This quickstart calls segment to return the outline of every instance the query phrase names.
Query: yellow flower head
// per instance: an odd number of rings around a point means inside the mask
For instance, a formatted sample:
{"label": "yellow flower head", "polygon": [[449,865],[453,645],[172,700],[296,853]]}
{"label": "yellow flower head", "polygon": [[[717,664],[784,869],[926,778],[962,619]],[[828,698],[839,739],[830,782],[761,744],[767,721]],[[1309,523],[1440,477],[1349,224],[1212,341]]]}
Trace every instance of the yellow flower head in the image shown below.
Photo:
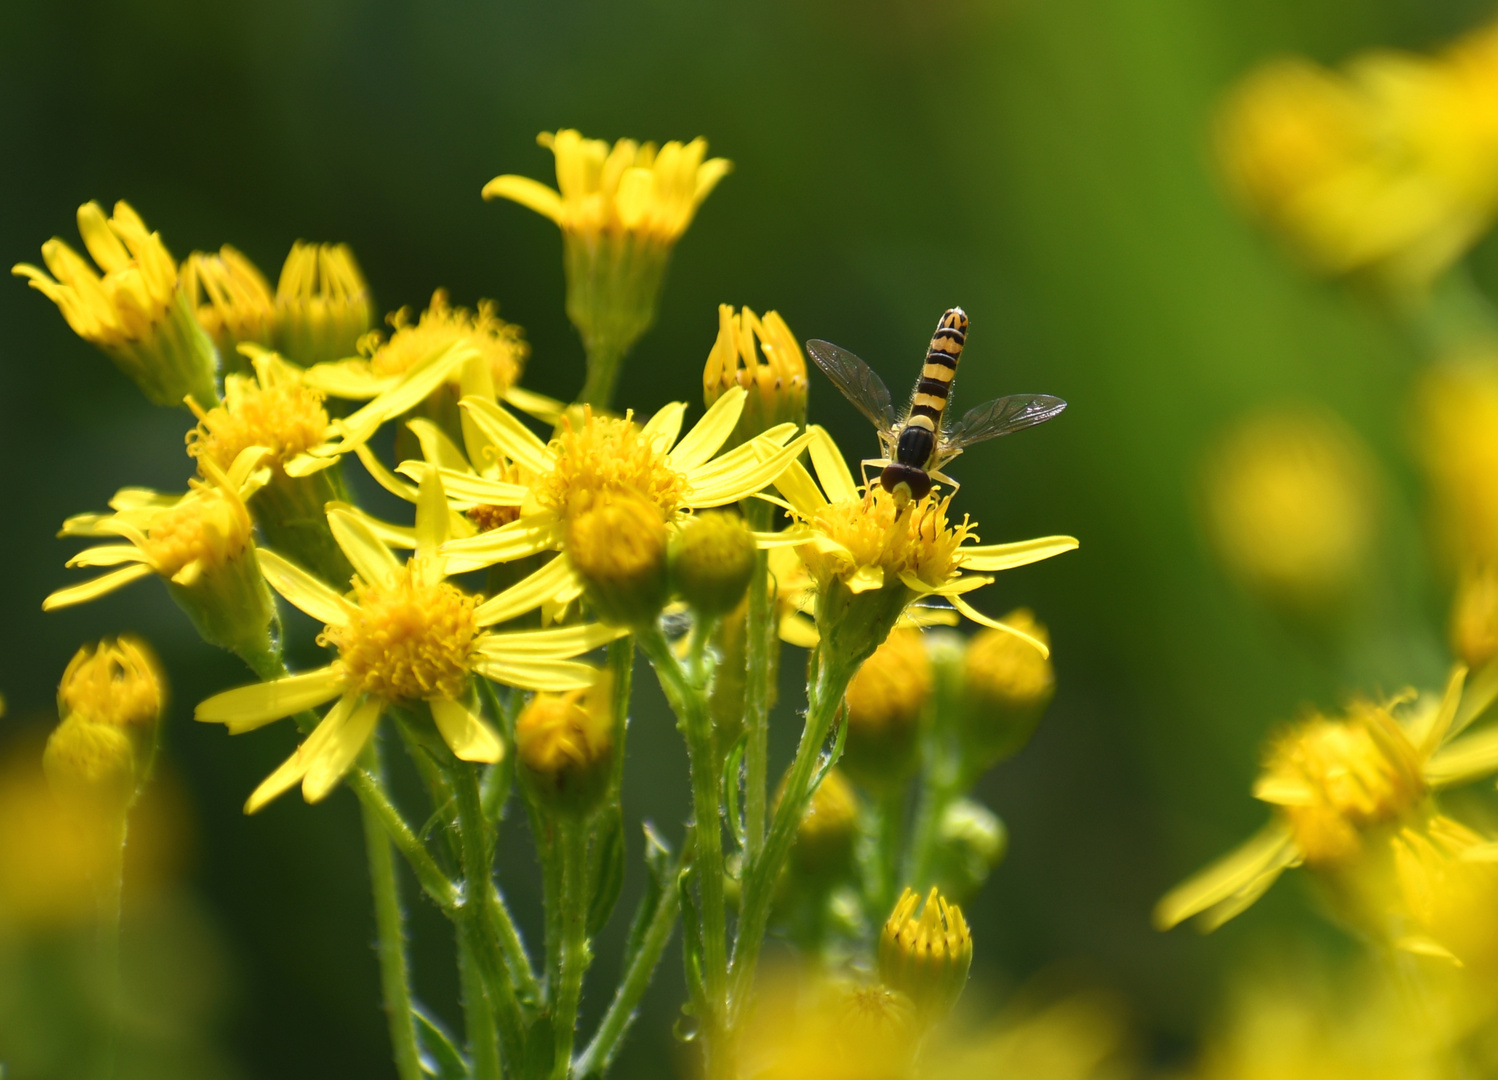
{"label": "yellow flower head", "polygon": [[620,636],[620,631],[590,623],[552,630],[498,633],[488,629],[554,599],[573,600],[580,591],[550,564],[487,601],[465,594],[447,581],[449,562],[441,553],[451,518],[439,476],[431,472],[418,493],[415,553],[401,564],[362,516],[335,506],[328,514],[332,531],[357,574],[351,595],[341,594],[270,550],[258,552],[260,565],[271,585],[289,602],[326,625],[320,640],[335,649],[338,657],[325,668],[220,693],[198,705],[197,720],[225,723],[234,735],[337,698],[319,725],[293,756],[257,788],[245,806],[251,813],[299,782],[309,803],[325,798],[349,770],[373,732],[381,714],[390,706],[425,708],[452,753],[462,760],[495,762],[504,754],[499,737],[471,706],[473,677],[481,676],[522,688],[560,692],[593,685],[595,669],[572,659]]}
{"label": "yellow flower head", "polygon": [[[859,816],[859,799],[840,769],[834,768],[827,772],[814,793],[797,827],[791,865],[802,880],[831,884],[843,879],[851,868]],[[781,793],[777,793],[776,804],[783,792],[784,780]]]}
{"label": "yellow flower head", "polygon": [[[497,304],[491,300],[480,300],[476,312],[451,307],[446,291],[439,289],[433,295],[430,306],[412,324],[409,309],[402,308],[388,317],[394,332],[387,342],[370,335],[361,344],[361,350],[369,356],[369,369],[376,379],[388,379],[399,376],[455,344],[472,345],[487,362],[495,391],[501,395],[518,381],[529,350],[520,327],[497,318]],[[455,377],[449,381],[456,387]]]}
{"label": "yellow flower head", "polygon": [[119,201],[108,219],[96,201],[82,205],[77,216],[80,235],[98,270],[56,236],[42,246],[43,259],[50,274],[31,264],[17,264],[12,270],[55,303],[77,335],[104,350],[156,405],[178,406],[189,395],[205,406],[218,402],[214,381],[216,358],[212,345],[196,323],[186,294],[178,288],[177,265],[156,232],[150,232],[141,218],[127,203]]}
{"label": "yellow flower head", "polygon": [[125,728],[153,728],[160,719],[164,705],[165,683],[158,664],[149,647],[142,640],[127,635],[114,640],[105,639],[96,646],[81,648],[67,666],[58,689],[58,712],[61,717],[82,716],[93,722]]}
{"label": "yellow flower head", "polygon": [[1226,567],[1250,588],[1272,602],[1314,611],[1341,600],[1362,579],[1376,535],[1379,515],[1376,474],[1370,453],[1350,430],[1331,417],[1309,410],[1290,409],[1260,413],[1242,422],[1224,437],[1209,460],[1205,478],[1206,511],[1211,538]]}
{"label": "yellow flower head", "polygon": [[1498,197],[1498,26],[1476,31],[1434,58],[1383,51],[1359,57],[1341,74],[1298,59],[1275,61],[1252,74],[1229,96],[1218,121],[1217,140],[1222,167],[1235,192],[1251,212],[1280,232],[1315,270],[1333,275],[1370,269],[1396,284],[1422,286],[1461,254],[1489,227]]}
{"label": "yellow flower head", "polygon": [[206,412],[199,411],[199,425],[186,436],[189,456],[212,462],[221,469],[228,469],[243,450],[256,445],[269,451],[263,463],[279,470],[295,457],[324,442],[330,424],[322,394],[302,384],[301,371],[268,351],[251,351],[255,376],[230,375],[226,377],[224,404]]}
{"label": "yellow flower head", "polygon": [[820,976],[798,979],[787,971],[771,972],[746,1021],[741,1043],[745,1075],[771,1080],[910,1080],[917,1075],[912,1066],[921,1032],[910,998],[877,982],[859,983]]}
{"label": "yellow flower head", "polygon": [[782,541],[794,544],[816,587],[816,616],[821,640],[828,643],[831,630],[841,635],[849,663],[859,663],[877,647],[913,601],[929,596],[944,598],[969,619],[1024,638],[1045,656],[1050,651],[1044,643],[983,614],[966,601],[963,595],[994,581],[987,574],[1035,562],[1077,547],[1072,537],[1052,537],[1001,545],[976,545],[975,527],[965,518],[954,526],[947,517],[951,498],[932,495],[903,507],[878,485],[861,491],[837,446],[823,428],[814,425],[808,429],[809,447],[819,486],[802,466],[793,463],[775,483],[801,525],[780,535]]}
{"label": "yellow flower head", "polygon": [[594,808],[606,789],[614,751],[614,689],[611,673],[601,669],[592,687],[576,689],[561,695],[541,693],[536,695],[517,719],[515,731],[516,750],[537,792],[554,808],[566,812],[585,813]]}
{"label": "yellow flower head", "polygon": [[698,613],[708,617],[726,616],[738,607],[746,595],[756,566],[757,546],[753,533],[738,514],[722,511],[704,511],[681,525],[671,542],[669,560],[672,591]]}
{"label": "yellow flower head", "polygon": [[1450,560],[1460,567],[1498,561],[1498,365],[1491,356],[1472,361],[1431,367],[1422,372],[1417,392],[1417,446],[1433,492],[1437,523]]}
{"label": "yellow flower head", "polygon": [[1406,694],[1387,705],[1357,700],[1339,717],[1315,714],[1276,737],[1269,746],[1264,769],[1254,786],[1254,796],[1276,810],[1270,824],[1247,843],[1167,894],[1156,907],[1155,922],[1162,930],[1197,915],[1204,929],[1213,929],[1252,905],[1286,868],[1302,864],[1335,876],[1381,859],[1391,836],[1408,825],[1418,826],[1433,815],[1432,793],[1488,775],[1498,768],[1488,731],[1457,737],[1493,703],[1498,687],[1481,681],[1464,697],[1465,667],[1456,667],[1442,696]]}
{"label": "yellow flower head", "polygon": [[1400,902],[1396,910],[1406,923],[1396,945],[1408,952],[1439,958],[1489,974],[1498,971],[1498,934],[1490,915],[1498,901],[1498,844],[1448,817],[1438,815],[1422,828],[1405,828],[1393,841],[1395,872]]}
{"label": "yellow flower head", "polygon": [[1463,575],[1454,600],[1451,621],[1451,639],[1454,651],[1460,660],[1476,671],[1498,658],[1498,566],[1490,565]]}
{"label": "yellow flower head", "polygon": [[[911,627],[896,627],[854,676],[845,695],[847,734],[842,766],[860,785],[882,791],[887,785],[903,783],[919,765],[920,757],[917,745],[921,721],[933,687],[933,672],[922,632]],[[1033,652],[1028,646],[1018,642],[1020,648]]]}
{"label": "yellow flower head", "polygon": [[358,340],[371,328],[373,306],[369,288],[349,247],[344,244],[311,244],[297,241],[285,261],[275,294],[276,350],[302,366],[353,356]]}
{"label": "yellow flower head", "polygon": [[604,495],[632,496],[656,508],[663,520],[673,514],[683,503],[686,486],[685,476],[672,466],[660,439],[637,424],[629,413],[623,419],[598,415],[586,407],[580,423],[574,426],[570,417],[564,418],[562,430],[553,441],[555,467],[538,477],[534,492],[537,504],[568,521],[591,508]]}
{"label": "yellow flower head", "polygon": [[762,320],[746,306],[737,314],[730,305],[719,305],[719,334],[704,367],[704,399],[709,407],[730,387],[741,386],[748,392],[745,409],[728,444],[733,447],[780,423],[805,424],[808,382],[804,355],[793,334],[777,312],[768,312]]}
{"label": "yellow flower head", "polygon": [[225,359],[232,358],[237,344],[244,342],[267,346],[273,341],[276,312],[274,298],[267,281],[253,262],[232,246],[224,245],[217,254],[193,252],[181,266],[183,288],[202,327],[212,339]]}
{"label": "yellow flower head", "polygon": [[[972,639],[963,658],[964,736],[966,763],[970,768],[985,769],[1022,749],[1054,694],[1056,683],[1052,662],[1014,634],[986,628]],[[1019,609],[1006,615],[1001,621],[1029,637],[1049,645],[1048,629],[1027,609]]]}
{"label": "yellow flower head", "polygon": [[921,1016],[928,1020],[939,1019],[949,1011],[966,984],[973,953],[972,936],[959,907],[947,903],[934,886],[922,906],[920,894],[907,887],[884,925],[878,947],[878,970],[881,983],[908,996]]}

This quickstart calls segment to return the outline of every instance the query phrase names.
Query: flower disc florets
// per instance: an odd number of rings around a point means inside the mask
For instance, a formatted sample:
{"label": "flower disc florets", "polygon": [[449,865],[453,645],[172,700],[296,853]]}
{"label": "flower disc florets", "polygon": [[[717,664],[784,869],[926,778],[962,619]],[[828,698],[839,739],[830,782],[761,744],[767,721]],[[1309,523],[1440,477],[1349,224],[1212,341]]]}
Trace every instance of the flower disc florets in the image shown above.
{"label": "flower disc florets", "polygon": [[933,586],[942,584],[960,564],[956,557],[959,546],[974,534],[967,519],[955,527],[948,524],[947,511],[951,497],[929,496],[902,512],[897,507],[895,497],[877,486],[858,499],[835,501],[817,512],[810,523],[817,532],[845,548],[851,560],[840,553],[825,554],[809,545],[800,548],[808,568],[820,586],[825,586],[834,578],[849,580],[871,570],[881,570],[887,579],[908,573]]}
{"label": "flower disc florets", "polygon": [[624,419],[599,416],[585,408],[581,422],[575,428],[569,417],[552,443],[556,464],[550,473],[540,478],[534,488],[538,502],[567,520],[590,509],[602,494],[634,496],[656,506],[665,518],[683,503],[686,493],[685,478],[668,465],[665,451],[627,415]]}
{"label": "flower disc florets", "polygon": [[1334,864],[1354,856],[1361,848],[1361,830],[1396,820],[1414,807],[1426,791],[1415,754],[1386,708],[1365,702],[1354,703],[1345,719],[1333,720],[1317,716],[1287,733],[1271,749],[1265,771],[1255,788],[1258,797],[1278,805],[1307,864]]}
{"label": "flower disc florets", "polygon": [[243,503],[214,487],[202,486],[176,506],[157,515],[150,523],[142,548],[156,572],[183,585],[191,585],[200,578],[242,555],[252,543],[252,525]]}
{"label": "flower disc florets", "polygon": [[339,648],[339,664],[359,690],[391,702],[435,697],[462,701],[469,686],[469,657],[479,629],[474,614],[476,599],[443,582],[427,583],[408,566],[391,585],[370,585],[357,578],[354,584],[357,608],[345,626],[328,626],[319,640]]}
{"label": "flower disc florets", "polygon": [[377,377],[402,376],[415,366],[455,344],[468,345],[478,350],[488,361],[496,392],[500,394],[517,382],[529,350],[519,327],[497,318],[497,306],[493,300],[480,300],[476,312],[450,306],[446,290],[434,292],[430,307],[412,324],[409,308],[402,308],[389,317],[394,332],[388,341],[380,343],[377,335],[371,334],[360,347],[371,350],[370,368]]}
{"label": "flower disc florets", "polygon": [[77,714],[93,722],[125,727],[150,727],[160,719],[164,698],[164,684],[157,664],[145,644],[127,636],[114,641],[106,639],[94,647],[84,647],[77,652],[66,668],[58,689],[58,713],[64,718]]}
{"label": "flower disc florets", "polygon": [[195,458],[210,460],[226,471],[241,451],[250,446],[263,446],[272,452],[266,464],[283,466],[294,457],[323,442],[329,421],[321,393],[293,382],[279,381],[263,387],[256,379],[240,376],[228,376],[225,387],[225,404],[201,415],[199,426],[187,435],[187,452]]}

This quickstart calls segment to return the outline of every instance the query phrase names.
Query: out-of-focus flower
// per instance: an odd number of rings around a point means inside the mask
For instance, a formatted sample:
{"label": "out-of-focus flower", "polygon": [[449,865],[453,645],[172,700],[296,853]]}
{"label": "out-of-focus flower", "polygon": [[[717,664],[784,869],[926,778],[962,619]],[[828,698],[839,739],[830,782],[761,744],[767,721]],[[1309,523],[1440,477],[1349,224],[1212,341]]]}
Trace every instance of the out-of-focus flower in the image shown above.
{"label": "out-of-focus flower", "polygon": [[128,730],[152,730],[160,720],[165,702],[165,682],[158,663],[148,646],[140,639],[126,635],[114,640],[104,639],[95,646],[81,648],[70,661],[60,682],[57,696],[59,717],[82,716],[93,722],[106,724]]}
{"label": "out-of-focus flower", "polygon": [[1297,58],[1271,62],[1248,77],[1226,100],[1216,126],[1221,165],[1233,190],[1250,212],[1276,230],[1315,271],[1337,275],[1369,270],[1397,286],[1421,287],[1463,254],[1489,227],[1498,204],[1498,27],[1489,26],[1471,33],[1433,58],[1383,51],[1358,56],[1341,74]]}
{"label": "out-of-focus flower", "polygon": [[350,248],[345,244],[318,244],[295,242],[282,268],[275,295],[275,349],[303,367],[354,355],[357,341],[371,328],[373,305],[370,291]]}
{"label": "out-of-focus flower", "polygon": [[623,355],[654,322],[663,277],[672,248],[691,222],[697,208],[732,166],[725,158],[705,159],[707,144],[701,137],[685,145],[671,141],[660,147],[623,138],[611,147],[603,140],[585,139],[575,129],[540,134],[537,142],[554,151],[558,191],[525,176],[501,175],[484,186],[484,199],[508,198],[550,219],[562,229],[567,283],[567,313],[582,336],[588,355],[588,377],[580,400],[598,407],[608,407]]}
{"label": "out-of-focus flower", "polygon": [[195,320],[188,293],[179,288],[177,265],[156,232],[149,232],[142,219],[127,203],[119,201],[108,219],[96,201],[80,206],[77,217],[80,234],[99,271],[56,236],[42,246],[43,259],[51,275],[31,264],[17,264],[12,270],[55,303],[77,335],[102,349],[154,404],[179,407],[188,396],[205,408],[219,401],[214,381],[218,359],[211,341]]}
{"label": "out-of-focus flower", "polygon": [[1047,999],[1025,998],[1005,1008],[988,1031],[966,1038],[945,1038],[933,1041],[923,1058],[920,1076],[932,1080],[987,1080],[1012,1077],[1033,1080],[1103,1080],[1129,1074],[1123,1068],[1129,1042],[1121,1003],[1105,993],[1084,991]]}
{"label": "out-of-focus flower", "polygon": [[[883,792],[902,785],[920,765],[918,742],[920,726],[933,685],[933,673],[921,631],[897,626],[859,669],[845,693],[847,734],[841,766],[855,781],[874,792]],[[1021,641],[1020,647],[1034,652]]]}
{"label": "out-of-focus flower", "polygon": [[728,389],[741,385],[749,394],[741,417],[727,445],[734,447],[781,423],[805,424],[808,383],[804,356],[793,334],[778,313],[770,310],[762,319],[746,306],[738,314],[727,304],[719,306],[719,332],[704,369],[704,400],[709,407]]}
{"label": "out-of-focus flower", "polygon": [[1210,536],[1224,565],[1250,589],[1270,602],[1297,611],[1317,611],[1341,602],[1363,577],[1376,536],[1379,518],[1377,474],[1370,455],[1354,434],[1330,416],[1308,409],[1279,409],[1250,417],[1229,431],[1210,455],[1205,473],[1205,507]]}
{"label": "out-of-focus flower", "polygon": [[425,704],[441,737],[460,760],[495,762],[503,755],[502,742],[470,704],[474,673],[520,688],[561,692],[593,685],[595,669],[572,659],[619,637],[621,632],[592,623],[535,632],[498,633],[485,629],[532,609],[555,592],[548,568],[485,601],[464,593],[446,581],[449,569],[440,549],[446,539],[449,513],[438,476],[430,472],[418,497],[415,554],[402,566],[362,519],[336,508],[328,512],[333,533],[357,572],[352,597],[344,596],[271,551],[258,552],[264,575],[286,600],[327,625],[320,640],[337,650],[337,659],[326,667],[220,693],[197,705],[196,720],[224,723],[235,735],[332,700],[338,700],[295,754],[258,787],[245,806],[251,814],[299,782],[308,803],[326,798],[352,766],[387,708]]}
{"label": "out-of-focus flower", "polygon": [[939,821],[933,876],[946,896],[955,903],[966,903],[976,893],[1006,854],[1008,842],[1007,831],[1001,819],[985,806],[971,799],[959,799],[946,808]]}
{"label": "out-of-focus flower", "polygon": [[729,512],[705,511],[684,522],[670,541],[670,567],[672,589],[694,610],[707,617],[724,616],[738,606],[745,596],[755,567],[756,543],[753,535],[740,517]]}
{"label": "out-of-focus flower", "polygon": [[1246,844],[1167,894],[1155,908],[1155,924],[1164,930],[1196,915],[1203,929],[1213,929],[1252,905],[1286,868],[1303,864],[1328,876],[1342,876],[1365,861],[1381,859],[1392,836],[1410,824],[1418,828],[1434,814],[1431,793],[1498,772],[1498,752],[1490,729],[1459,738],[1462,731],[1492,704],[1495,688],[1488,684],[1463,697],[1466,668],[1456,667],[1440,700],[1408,694],[1388,705],[1356,700],[1340,718],[1314,714],[1271,741],[1264,770],[1254,785],[1254,796],[1276,808],[1272,822]]}
{"label": "out-of-focus flower", "polygon": [[1438,530],[1447,555],[1458,567],[1467,568],[1498,562],[1498,365],[1489,357],[1477,361],[1433,366],[1421,373],[1417,394],[1417,445],[1432,489]]}
{"label": "out-of-focus flower", "polygon": [[248,343],[269,347],[274,337],[276,309],[274,297],[266,280],[254,263],[232,246],[226,245],[216,254],[194,252],[183,263],[180,269],[182,284],[199,324],[212,338],[226,364],[234,358],[238,344]]}
{"label": "out-of-focus flower", "polygon": [[[965,764],[979,772],[1017,752],[1025,745],[1055,692],[1055,675],[1051,661],[1011,633],[988,628],[974,636],[963,657],[964,722],[962,731]],[[1001,620],[1005,624],[1049,645],[1049,632],[1028,609],[1016,609]]]}
{"label": "out-of-focus flower", "polygon": [[949,1012],[966,985],[973,952],[972,936],[959,907],[948,903],[933,886],[923,905],[919,894],[907,887],[883,927],[878,948],[878,970],[882,984],[909,997],[924,1022],[939,1020]]}
{"label": "out-of-focus flower", "polygon": [[548,807],[560,813],[584,815],[594,809],[607,789],[615,748],[614,688],[612,674],[606,669],[600,669],[592,685],[562,694],[538,693],[520,714],[515,727],[516,750],[521,764],[525,769],[532,788]]}
{"label": "out-of-focus flower", "polygon": [[172,597],[189,616],[206,641],[240,653],[265,654],[271,649],[270,633],[275,616],[273,603],[255,560],[251,518],[244,502],[269,480],[269,471],[260,464],[268,451],[259,446],[243,449],[225,471],[212,461],[199,459],[206,481],[191,481],[189,493],[179,496],[131,488],[121,489],[110,503],[114,514],[80,514],[65,522],[60,536],[117,537],[127,542],[89,547],[67,562],[72,567],[121,567],[90,581],[56,591],[44,600],[44,611],[90,601],[153,573],[163,578]]}
{"label": "out-of-focus flower", "polygon": [[819,978],[798,981],[787,972],[771,973],[756,998],[756,1008],[748,1018],[740,1039],[744,1074],[770,1080],[910,1080],[914,1075],[914,1059],[921,1031],[911,1001],[902,994],[883,985]]}
{"label": "out-of-focus flower", "polygon": [[1498,904],[1498,843],[1447,817],[1438,815],[1423,827],[1403,829],[1393,842],[1395,871],[1400,902],[1394,910],[1405,922],[1394,943],[1405,951],[1444,959],[1487,975],[1498,974],[1498,926],[1491,916]]}
{"label": "out-of-focus flower", "polygon": [[814,794],[798,826],[790,863],[801,880],[829,883],[842,879],[851,868],[854,842],[857,832],[859,805],[857,796],[842,773],[836,768],[829,770]]}

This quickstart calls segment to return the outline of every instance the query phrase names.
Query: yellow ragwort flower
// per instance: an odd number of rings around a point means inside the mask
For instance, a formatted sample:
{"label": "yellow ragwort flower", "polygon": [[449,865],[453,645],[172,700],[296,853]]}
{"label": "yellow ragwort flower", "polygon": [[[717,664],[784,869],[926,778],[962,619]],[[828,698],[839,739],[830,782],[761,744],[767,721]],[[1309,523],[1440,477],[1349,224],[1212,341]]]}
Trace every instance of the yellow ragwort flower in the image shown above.
{"label": "yellow ragwort flower", "polygon": [[1217,125],[1218,155],[1231,186],[1249,210],[1283,235],[1313,269],[1330,275],[1370,270],[1396,285],[1423,286],[1459,257],[1488,229],[1498,205],[1498,24],[1468,34],[1434,58],[1382,50],[1358,57],[1341,73],[1298,59],[1277,60],[1252,73],[1226,100]]}
{"label": "yellow ragwort flower", "polygon": [[800,525],[775,535],[778,543],[794,544],[816,587],[817,632],[825,644],[835,635],[848,641],[848,661],[859,662],[872,652],[913,603],[929,596],[944,599],[972,621],[1020,636],[1046,656],[1050,651],[1043,642],[982,613],[968,603],[964,595],[993,582],[989,574],[1039,561],[1078,547],[1073,537],[1055,536],[999,545],[969,544],[977,535],[966,518],[954,527],[947,518],[951,497],[931,496],[900,510],[894,497],[876,485],[867,491],[859,489],[839,449],[825,430],[815,424],[808,429],[809,448],[818,483],[799,463],[794,463],[774,482]]}
{"label": "yellow ragwort flower", "polygon": [[196,315],[197,321],[213,340],[226,364],[235,362],[237,345],[245,342],[268,347],[273,342],[276,312],[274,297],[266,280],[254,263],[232,246],[224,245],[217,254],[194,252],[183,263],[180,270],[183,288]]}
{"label": "yellow ragwort flower", "polygon": [[1286,868],[1302,865],[1334,875],[1382,853],[1394,831],[1428,820],[1434,814],[1432,793],[1498,771],[1498,752],[1492,730],[1456,737],[1492,704],[1498,689],[1490,680],[1463,696],[1466,668],[1456,667],[1441,698],[1405,696],[1388,705],[1356,700],[1340,718],[1315,714],[1281,734],[1270,745],[1265,767],[1254,787],[1254,796],[1275,808],[1272,821],[1247,843],[1167,894],[1155,908],[1155,925],[1164,930],[1196,915],[1203,929],[1214,929],[1252,905]]}
{"label": "yellow ragwort flower", "polygon": [[370,291],[350,248],[345,244],[312,244],[299,241],[294,244],[283,266],[275,294],[275,346],[278,351],[303,367],[353,356],[359,339],[370,329],[374,309]]}
{"label": "yellow ragwort flower", "polygon": [[1399,904],[1393,905],[1396,918],[1403,921],[1396,929],[1395,946],[1406,952],[1436,958],[1489,975],[1498,972],[1498,929],[1490,915],[1498,901],[1498,843],[1448,817],[1439,814],[1422,828],[1404,828],[1393,842]]}
{"label": "yellow ragwort flower", "polygon": [[439,476],[429,472],[418,495],[415,554],[402,565],[362,519],[337,507],[329,511],[331,530],[357,572],[352,593],[345,596],[271,551],[259,551],[260,565],[271,584],[286,600],[326,625],[320,641],[337,651],[337,660],[323,668],[217,694],[197,706],[196,720],[226,724],[233,735],[338,699],[300,749],[253,792],[245,807],[251,814],[299,782],[308,803],[325,798],[352,767],[384,711],[425,704],[446,745],[462,760],[494,762],[504,754],[500,739],[471,706],[474,675],[528,689],[562,692],[594,684],[594,668],[573,659],[618,637],[623,632],[591,623],[541,631],[498,633],[486,629],[537,607],[561,588],[552,564],[488,600],[464,593],[446,580],[451,566],[440,550],[448,535],[449,512]]}
{"label": "yellow ragwort flower", "polygon": [[739,385],[749,392],[744,411],[728,444],[731,448],[783,422],[805,425],[808,383],[804,356],[793,334],[778,313],[770,310],[761,320],[747,305],[738,314],[727,304],[719,306],[719,333],[704,368],[704,400],[709,407],[728,389]]}
{"label": "yellow ragwort flower", "polygon": [[612,146],[567,129],[539,135],[538,142],[554,151],[558,190],[521,175],[502,175],[485,184],[483,198],[508,198],[552,220],[563,231],[568,315],[583,337],[589,360],[588,383],[580,400],[607,408],[623,354],[654,322],[662,280],[672,247],[687,228],[700,204],[732,166],[725,158],[705,159],[707,144],[701,137],[687,144],[669,142],[661,147],[622,138]]}
{"label": "yellow ragwort flower", "polygon": [[57,700],[59,717],[82,715],[93,722],[105,723],[128,729],[151,729],[160,721],[165,702],[165,681],[156,658],[144,641],[125,634],[116,640],[104,639],[95,646],[81,648],[70,661],[59,685]]}
{"label": "yellow ragwort flower", "polygon": [[177,265],[156,232],[150,232],[141,218],[127,203],[119,201],[108,219],[96,201],[80,206],[77,217],[80,235],[98,270],[56,236],[41,247],[48,273],[31,264],[17,264],[12,271],[54,302],[78,336],[100,348],[156,405],[179,406],[189,396],[205,407],[218,401],[214,380],[218,360],[212,344],[196,322],[188,293],[179,288]]}
{"label": "yellow ragwort flower", "polygon": [[878,947],[878,970],[881,983],[906,995],[914,1004],[919,1016],[927,1020],[938,1020],[949,1011],[965,987],[974,950],[971,933],[958,905],[949,904],[933,886],[922,905],[920,894],[907,887],[884,925]]}
{"label": "yellow ragwort flower", "polygon": [[1492,356],[1428,367],[1419,377],[1416,401],[1416,442],[1431,489],[1439,535],[1450,562],[1461,568],[1498,561],[1498,364]]}

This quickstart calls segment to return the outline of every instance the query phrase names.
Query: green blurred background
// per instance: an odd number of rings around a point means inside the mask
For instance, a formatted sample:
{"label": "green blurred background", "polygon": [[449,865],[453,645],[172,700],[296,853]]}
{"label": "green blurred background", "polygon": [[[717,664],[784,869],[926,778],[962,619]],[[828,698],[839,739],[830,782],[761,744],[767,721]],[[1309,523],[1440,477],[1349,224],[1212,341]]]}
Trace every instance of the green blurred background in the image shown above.
{"label": "green blurred background", "polygon": [[[564,316],[560,247],[553,225],[519,207],[480,202],[479,187],[501,171],[553,178],[535,133],[571,125],[594,137],[706,138],[736,165],[677,249],[658,324],[631,357],[620,399],[642,410],[698,394],[720,301],[780,311],[798,336],[837,340],[902,386],[943,307],[961,303],[973,320],[958,404],[1018,390],[1057,393],[1072,405],[1058,422],[970,453],[959,499],[989,542],[1064,531],[1082,538],[1079,553],[1007,575],[983,596],[989,611],[1030,604],[1052,629],[1060,691],[1033,744],[979,788],[1012,829],[1012,851],[973,906],[977,979],[998,990],[1055,967],[1121,991],[1156,1057],[1179,1054],[1210,1010],[1226,967],[1278,936],[1321,933],[1295,885],[1211,938],[1151,931],[1148,910],[1163,889],[1258,826],[1264,814],[1247,796],[1262,736],[1306,700],[1331,705],[1353,686],[1224,579],[1197,526],[1195,483],[1201,452],[1224,422],[1259,404],[1323,401],[1370,441],[1389,477],[1391,532],[1415,536],[1417,496],[1400,417],[1413,354],[1373,305],[1300,276],[1227,205],[1211,173],[1207,128],[1217,95],[1259,58],[1290,50],[1330,62],[1376,43],[1423,48],[1470,26],[1490,9],[1470,0],[948,0],[530,5],[277,0],[199,4],[158,2],[0,5],[0,263],[33,259],[51,234],[71,240],[79,202],[128,198],[177,256],[233,242],[273,275],[293,239],[349,241],[383,309],[423,304],[442,285],[460,305],[493,296],[534,345],[527,385],[566,399],[581,385],[582,348]],[[182,1076],[390,1076],[355,804],[343,793],[316,809],[288,797],[252,821],[239,814],[246,793],[293,745],[289,726],[238,739],[189,722],[192,703],[243,678],[234,659],[203,647],[154,581],[78,609],[43,617],[41,597],[70,579],[56,525],[128,484],[182,487],[184,416],[152,407],[19,279],[0,289],[0,454],[8,479],[0,541],[0,686],[9,701],[5,737],[47,726],[57,677],[81,641],[132,629],[158,646],[175,688],[166,760],[192,825],[185,888],[160,936],[179,942],[157,969],[164,1011],[179,1010],[204,1046]],[[640,681],[628,766],[625,807],[677,836],[688,805],[684,753],[656,691]],[[671,1035],[682,979],[674,953],[659,976],[617,1075],[662,1076],[680,1052]],[[415,902],[417,993],[456,1020],[445,923]],[[0,1057],[50,1038],[14,1000],[51,961],[5,955],[1,960]],[[501,879],[534,928],[539,889],[523,828],[505,831]],[[873,444],[863,421],[814,373],[810,413],[850,448]],[[1390,649],[1368,691],[1438,678],[1443,661],[1433,649]],[[602,942],[585,1013],[590,1027],[618,963],[619,926]],[[1440,600],[1418,573],[1401,573],[1404,614],[1438,624]],[[785,759],[799,689],[787,683],[775,724]],[[1478,275],[1497,280],[1498,258],[1481,250]],[[634,862],[624,905],[641,886]]]}

